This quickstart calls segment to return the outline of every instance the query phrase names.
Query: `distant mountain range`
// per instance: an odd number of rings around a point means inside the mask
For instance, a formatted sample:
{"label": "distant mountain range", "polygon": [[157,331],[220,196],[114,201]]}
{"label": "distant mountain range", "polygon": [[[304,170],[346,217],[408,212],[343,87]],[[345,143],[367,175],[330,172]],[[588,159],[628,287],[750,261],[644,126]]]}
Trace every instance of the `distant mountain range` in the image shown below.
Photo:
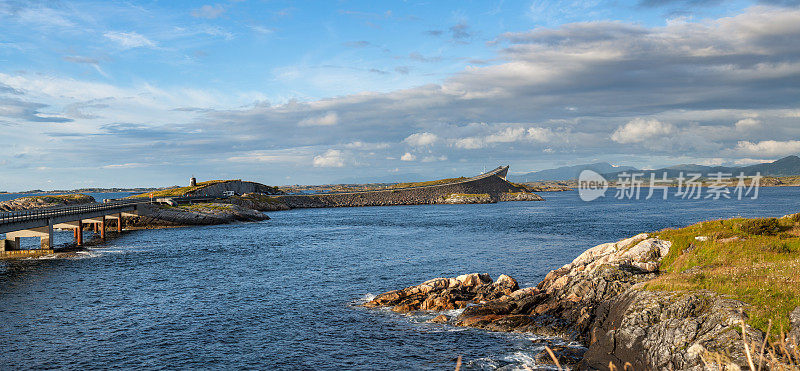
{"label": "distant mountain range", "polygon": [[583,170],[592,170],[602,174],[638,170],[634,167],[628,166],[615,166],[606,162],[590,164],[568,166],[516,175],[509,175],[508,180],[516,182],[527,182],[553,180],[567,180],[576,179]]}
{"label": "distant mountain range", "polygon": [[[719,172],[736,176],[742,173],[747,176],[752,176],[758,174],[762,176],[770,176],[775,177],[800,175],[800,157],[792,155],[772,162],[740,167],[710,166],[687,164],[678,165],[660,169],[652,170],[636,171],[645,174],[644,177],[649,178],[651,173],[655,173],[657,178],[661,178],[665,172],[668,178],[677,178],[682,172],[685,176],[689,173],[699,173],[706,177]],[[617,178],[622,171],[615,171],[602,174],[608,179]]]}
{"label": "distant mountain range", "polygon": [[640,170],[630,166],[614,166],[608,163],[599,163],[562,167],[517,175],[510,175],[509,180],[517,182],[550,181],[572,180],[577,178],[581,171],[589,169],[598,172],[608,179],[613,179],[618,177],[620,173],[636,171],[638,173],[644,173],[646,179],[654,172],[659,179],[665,172],[668,178],[677,178],[682,171],[685,177],[689,173],[700,173],[705,177],[711,174],[721,172],[735,176],[743,173],[747,176],[752,176],[758,173],[763,176],[771,176],[775,177],[800,175],[800,157],[793,155],[772,162],[740,167],[716,166],[708,166],[692,164],[684,164],[653,170]]}

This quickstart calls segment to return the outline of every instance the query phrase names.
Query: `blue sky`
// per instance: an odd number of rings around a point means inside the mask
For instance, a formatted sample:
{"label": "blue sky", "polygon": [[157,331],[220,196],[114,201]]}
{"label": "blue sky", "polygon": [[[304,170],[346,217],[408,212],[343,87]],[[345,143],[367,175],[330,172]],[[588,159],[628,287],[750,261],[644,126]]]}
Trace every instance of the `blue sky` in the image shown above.
{"label": "blue sky", "polygon": [[209,2],[182,1],[122,2],[0,1],[0,126],[5,142],[0,150],[0,190],[183,184],[192,173],[199,178],[244,178],[271,184],[300,184],[470,175],[502,163],[516,173],[601,160],[647,168],[679,163],[750,164],[800,152],[800,44],[800,9],[797,1],[652,0],[632,1],[567,1],[299,2],[246,0]]}

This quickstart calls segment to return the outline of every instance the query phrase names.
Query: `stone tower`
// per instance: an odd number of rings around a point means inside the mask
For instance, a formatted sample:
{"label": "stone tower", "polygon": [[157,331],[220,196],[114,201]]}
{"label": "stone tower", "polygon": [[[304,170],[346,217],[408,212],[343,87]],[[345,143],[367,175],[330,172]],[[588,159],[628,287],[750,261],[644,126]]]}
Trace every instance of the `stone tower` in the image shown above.
{"label": "stone tower", "polygon": [[193,187],[197,185],[196,179],[193,175],[190,179],[190,186],[194,186]]}

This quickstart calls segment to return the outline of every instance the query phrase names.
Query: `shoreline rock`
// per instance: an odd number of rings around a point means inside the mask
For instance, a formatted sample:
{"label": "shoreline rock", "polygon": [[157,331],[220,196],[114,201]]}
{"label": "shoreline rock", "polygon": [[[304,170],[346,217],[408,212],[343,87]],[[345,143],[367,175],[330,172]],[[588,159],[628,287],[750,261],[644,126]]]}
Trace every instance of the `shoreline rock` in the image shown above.
{"label": "shoreline rock", "polygon": [[[581,357],[563,357],[582,369],[606,369],[611,361],[620,368],[628,361],[635,369],[703,369],[702,355],[711,352],[727,355],[730,363],[742,367],[748,365],[741,342],[741,324],[746,318],[747,304],[737,300],[727,299],[709,291],[689,292],[649,291],[644,284],[658,276],[661,259],[669,253],[671,242],[641,234],[618,242],[602,244],[587,250],[570,263],[550,272],[537,286],[519,289],[514,279],[504,275],[493,283],[487,273],[429,280],[419,285],[383,293],[363,306],[370,307],[391,306],[395,312],[426,311],[465,308],[461,314],[450,322],[456,325],[502,332],[528,332],[580,342],[588,348]],[[748,340],[763,341],[764,335],[761,331],[747,327]],[[800,322],[800,307],[797,311]]]}
{"label": "shoreline rock", "polygon": [[182,226],[226,224],[239,221],[243,222],[269,220],[267,215],[255,210],[231,204],[215,203],[205,203],[176,207],[161,205],[139,205],[139,217],[124,217],[124,224],[129,227],[136,228],[153,228]]}

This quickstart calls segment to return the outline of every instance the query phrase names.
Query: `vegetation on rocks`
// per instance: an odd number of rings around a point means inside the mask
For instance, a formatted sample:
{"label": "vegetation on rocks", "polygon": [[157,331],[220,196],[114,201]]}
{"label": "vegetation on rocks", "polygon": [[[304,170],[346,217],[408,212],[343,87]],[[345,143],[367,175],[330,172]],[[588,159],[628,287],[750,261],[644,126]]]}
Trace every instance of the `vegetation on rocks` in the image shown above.
{"label": "vegetation on rocks", "polygon": [[446,184],[460,182],[469,178],[463,177],[459,177],[457,178],[450,178],[430,181],[398,183],[391,186],[388,188],[406,188],[428,186]]}
{"label": "vegetation on rocks", "polygon": [[709,221],[683,228],[660,231],[658,237],[673,242],[673,247],[663,261],[661,270],[664,274],[647,284],[649,290],[683,291],[708,290],[750,304],[748,324],[765,332],[771,320],[776,329],[790,330],[789,313],[800,305],[800,226],[795,215],[779,219],[772,218],[758,219],[736,219]]}
{"label": "vegetation on rocks", "polygon": [[179,197],[191,192],[204,188],[211,185],[230,181],[234,180],[211,180],[209,181],[200,182],[195,186],[189,186],[172,188],[150,192],[132,196],[130,197],[151,197],[155,198],[164,197]]}
{"label": "vegetation on rocks", "polygon": [[15,199],[0,202],[0,211],[10,211],[25,210],[39,208],[44,208],[69,205],[76,205],[96,202],[94,198],[88,195],[82,194],[64,194],[62,195],[52,195],[30,196],[22,197]]}

